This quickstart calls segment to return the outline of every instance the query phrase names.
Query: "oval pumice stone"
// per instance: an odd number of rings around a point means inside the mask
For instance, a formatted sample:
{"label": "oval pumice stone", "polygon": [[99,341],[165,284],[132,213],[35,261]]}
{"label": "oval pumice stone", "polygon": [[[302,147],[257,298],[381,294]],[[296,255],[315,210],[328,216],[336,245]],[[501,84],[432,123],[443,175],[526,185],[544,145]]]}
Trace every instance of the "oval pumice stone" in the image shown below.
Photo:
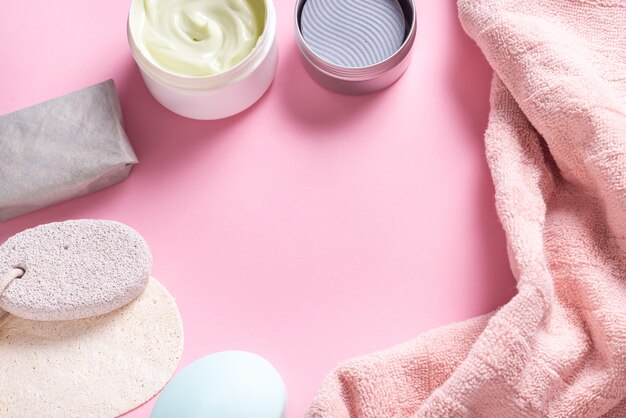
{"label": "oval pumice stone", "polygon": [[0,246],[0,275],[12,268],[18,267],[24,270],[23,276],[12,281],[0,296],[0,308],[12,314],[26,319],[47,321],[79,319],[107,313],[126,305],[142,293],[150,276],[152,261],[151,253],[145,241],[136,231],[125,225],[114,221],[92,220],[73,220],[42,225],[16,234]]}

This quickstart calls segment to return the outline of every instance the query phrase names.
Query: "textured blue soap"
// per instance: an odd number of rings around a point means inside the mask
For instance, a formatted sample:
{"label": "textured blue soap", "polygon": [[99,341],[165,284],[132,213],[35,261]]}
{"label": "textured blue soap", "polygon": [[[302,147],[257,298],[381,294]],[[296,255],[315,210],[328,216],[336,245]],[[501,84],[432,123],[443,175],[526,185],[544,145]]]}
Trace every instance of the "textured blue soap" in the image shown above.
{"label": "textured blue soap", "polygon": [[252,353],[240,351],[225,351],[203,357],[184,368],[163,390],[156,403],[151,418],[281,418],[285,410],[287,399],[286,389],[280,375],[269,362],[262,357]]}
{"label": "textured blue soap", "polygon": [[404,42],[406,25],[404,15],[398,0],[306,0],[303,6],[300,24],[302,35],[309,48],[319,56],[334,64],[346,67],[363,67],[372,65],[382,61],[394,54]]}

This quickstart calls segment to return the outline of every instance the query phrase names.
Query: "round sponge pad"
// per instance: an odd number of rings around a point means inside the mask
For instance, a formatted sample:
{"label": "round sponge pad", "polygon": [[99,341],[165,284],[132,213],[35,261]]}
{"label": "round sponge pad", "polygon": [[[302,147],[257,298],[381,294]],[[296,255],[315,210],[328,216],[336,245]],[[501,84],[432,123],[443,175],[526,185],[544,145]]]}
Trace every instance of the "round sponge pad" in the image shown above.
{"label": "round sponge pad", "polygon": [[8,239],[0,248],[0,275],[14,268],[22,268],[25,272],[22,277],[13,280],[0,295],[0,308],[14,315],[27,319],[44,321],[78,319],[107,313],[125,305],[134,299],[144,290],[150,275],[152,260],[150,251],[145,241],[136,231],[118,222],[97,220],[75,220],[48,224],[26,230]]}
{"label": "round sponge pad", "polygon": [[74,321],[32,321],[8,315],[0,327],[0,416],[19,418],[42,417],[108,417],[117,416],[137,407],[155,395],[167,382],[175,371],[182,352],[183,336],[181,319],[174,300],[159,282],[151,278],[142,294],[132,302],[117,310],[104,315]]}

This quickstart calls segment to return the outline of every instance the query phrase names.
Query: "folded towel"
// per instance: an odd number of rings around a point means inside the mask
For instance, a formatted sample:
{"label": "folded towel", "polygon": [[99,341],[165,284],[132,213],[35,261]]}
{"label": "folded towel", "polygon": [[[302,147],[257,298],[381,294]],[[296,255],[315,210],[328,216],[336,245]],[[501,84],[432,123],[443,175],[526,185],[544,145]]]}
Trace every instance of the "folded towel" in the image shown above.
{"label": "folded towel", "polygon": [[459,14],[465,30],[478,43],[494,70],[489,123],[485,137],[487,158],[495,182],[497,211],[506,233],[511,266],[518,283],[518,295],[495,313],[429,332],[408,343],[340,365],[324,382],[307,417],[626,417],[626,1],[617,0],[459,0]]}

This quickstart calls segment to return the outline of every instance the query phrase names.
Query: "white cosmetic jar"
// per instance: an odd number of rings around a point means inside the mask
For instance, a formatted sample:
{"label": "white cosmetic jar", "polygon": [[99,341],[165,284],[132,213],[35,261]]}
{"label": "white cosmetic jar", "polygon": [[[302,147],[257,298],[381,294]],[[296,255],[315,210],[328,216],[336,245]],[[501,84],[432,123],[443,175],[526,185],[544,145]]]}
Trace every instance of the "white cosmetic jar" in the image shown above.
{"label": "white cosmetic jar", "polygon": [[212,120],[225,118],[241,112],[251,106],[262,97],[272,83],[276,70],[278,59],[278,46],[276,40],[276,11],[272,0],[261,0],[265,6],[265,19],[263,31],[252,51],[241,61],[231,68],[221,73],[205,76],[187,76],[167,70],[158,65],[142,45],[137,20],[145,17],[140,3],[144,0],[132,0],[127,27],[127,34],[131,52],[140,69],[144,81],[148,89],[158,102],[171,111],[185,117],[202,120]]}

